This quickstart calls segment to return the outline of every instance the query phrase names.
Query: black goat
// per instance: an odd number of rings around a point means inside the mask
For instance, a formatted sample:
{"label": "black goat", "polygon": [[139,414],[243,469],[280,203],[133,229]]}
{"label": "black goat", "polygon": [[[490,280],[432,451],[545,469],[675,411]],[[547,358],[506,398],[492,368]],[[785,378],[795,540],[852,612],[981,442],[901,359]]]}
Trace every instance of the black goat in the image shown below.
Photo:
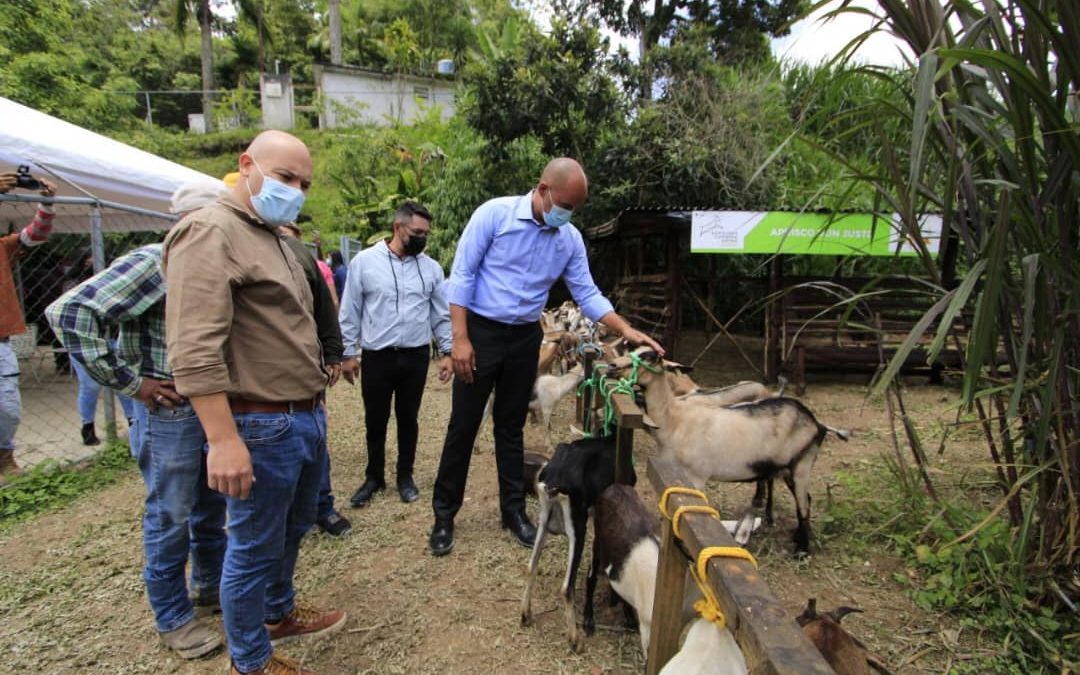
{"label": "black goat", "polygon": [[584,637],[577,625],[573,597],[576,574],[582,556],[589,511],[604,490],[614,482],[616,450],[615,439],[610,437],[581,439],[569,444],[559,444],[552,458],[540,471],[537,482],[540,511],[535,542],[530,560],[521,611],[522,625],[532,624],[531,596],[540,555],[548,532],[548,521],[556,504],[560,507],[566,532],[569,539],[569,553],[566,573],[562,587],[569,642],[574,651],[581,651],[584,646]]}

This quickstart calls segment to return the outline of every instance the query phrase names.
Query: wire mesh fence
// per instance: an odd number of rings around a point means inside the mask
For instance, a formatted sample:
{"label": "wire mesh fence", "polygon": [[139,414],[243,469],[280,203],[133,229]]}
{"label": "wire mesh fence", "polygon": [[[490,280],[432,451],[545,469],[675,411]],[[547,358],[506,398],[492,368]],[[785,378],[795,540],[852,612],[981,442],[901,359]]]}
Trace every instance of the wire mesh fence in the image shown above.
{"label": "wire mesh fence", "polygon": [[[26,333],[10,336],[10,345],[18,360],[22,411],[15,437],[15,457],[21,466],[32,466],[48,460],[63,462],[81,460],[94,454],[98,448],[83,444],[82,428],[85,422],[93,422],[97,437],[104,439],[127,435],[126,416],[116,410],[111,392],[96,385],[87,377],[80,378],[66,350],[50,329],[44,310],[60,295],[106,267],[111,261],[140,246],[161,241],[173,217],[167,214],[98,204],[91,199],[57,198],[52,205],[55,212],[53,233],[45,242],[30,249],[20,246],[11,268],[16,294],[27,328]],[[0,194],[0,235],[18,234],[35,216],[39,202],[18,195]]]}
{"label": "wire mesh fence", "polygon": [[345,236],[340,237],[340,251],[344,261],[347,265],[357,253],[358,254],[364,247],[362,242]]}

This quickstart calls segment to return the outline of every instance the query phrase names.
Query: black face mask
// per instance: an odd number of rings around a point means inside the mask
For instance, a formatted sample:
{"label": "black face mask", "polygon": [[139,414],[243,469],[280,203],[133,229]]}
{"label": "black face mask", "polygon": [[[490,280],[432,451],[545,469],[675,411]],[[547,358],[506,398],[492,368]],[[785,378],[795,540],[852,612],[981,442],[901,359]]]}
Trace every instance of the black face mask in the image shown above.
{"label": "black face mask", "polygon": [[427,240],[427,236],[410,235],[408,242],[404,246],[404,250],[407,255],[415,256],[421,253],[425,248]]}

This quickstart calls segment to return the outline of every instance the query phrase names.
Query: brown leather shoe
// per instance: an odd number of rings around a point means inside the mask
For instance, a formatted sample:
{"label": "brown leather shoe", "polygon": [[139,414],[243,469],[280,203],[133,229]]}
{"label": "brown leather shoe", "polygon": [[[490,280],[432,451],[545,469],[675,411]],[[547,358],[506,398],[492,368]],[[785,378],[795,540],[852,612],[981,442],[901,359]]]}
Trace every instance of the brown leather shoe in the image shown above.
{"label": "brown leather shoe", "polygon": [[299,663],[291,659],[275,654],[273,654],[268,662],[259,669],[246,674],[241,673],[234,665],[230,665],[230,675],[317,675],[314,672],[305,668]]}
{"label": "brown leather shoe", "polygon": [[342,610],[321,610],[297,605],[282,621],[276,624],[266,624],[272,644],[279,644],[300,637],[332,633],[341,628],[347,619],[347,614]]}
{"label": "brown leather shoe", "polygon": [[4,479],[22,474],[22,470],[17,464],[14,458],[14,450],[0,450],[0,483],[4,483]]}
{"label": "brown leather shoe", "polygon": [[197,618],[172,631],[159,633],[162,643],[181,657],[185,659],[192,659],[201,658],[218,649],[222,643],[219,634]]}

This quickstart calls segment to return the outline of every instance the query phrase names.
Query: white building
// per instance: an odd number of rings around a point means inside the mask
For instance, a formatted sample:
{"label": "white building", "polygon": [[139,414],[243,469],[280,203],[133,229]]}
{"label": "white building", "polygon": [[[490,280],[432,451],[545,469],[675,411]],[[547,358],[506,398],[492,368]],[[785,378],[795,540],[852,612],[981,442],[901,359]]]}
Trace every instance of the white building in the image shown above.
{"label": "white building", "polygon": [[408,123],[425,114],[425,110],[435,105],[440,106],[442,119],[449,119],[453,114],[456,83],[452,75],[424,76],[388,73],[357,67],[322,64],[315,67],[315,77],[318,84],[321,103],[320,116],[320,128],[330,128],[361,123],[390,124],[395,122]]}

